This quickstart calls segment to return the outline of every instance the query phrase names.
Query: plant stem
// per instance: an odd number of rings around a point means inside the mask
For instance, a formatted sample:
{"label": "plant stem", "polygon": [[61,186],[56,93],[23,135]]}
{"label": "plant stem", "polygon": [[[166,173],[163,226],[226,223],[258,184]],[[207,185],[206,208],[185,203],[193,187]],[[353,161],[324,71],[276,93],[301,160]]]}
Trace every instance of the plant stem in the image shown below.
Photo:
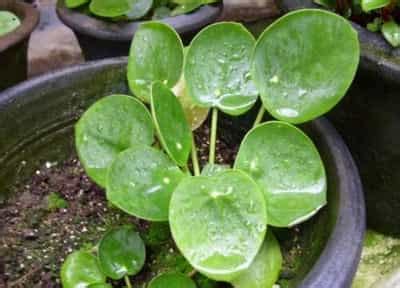
{"label": "plant stem", "polygon": [[215,159],[216,141],[217,134],[218,114],[218,110],[217,108],[213,108],[212,111],[212,121],[211,125],[210,142],[209,158],[209,162],[210,164],[214,164],[215,163]]}
{"label": "plant stem", "polygon": [[195,177],[200,175],[200,168],[198,158],[196,145],[195,140],[194,138],[192,141],[192,153],[191,153],[193,168]]}
{"label": "plant stem", "polygon": [[266,110],[265,109],[263,105],[262,104],[255,120],[254,125],[253,123],[253,128],[257,126],[257,125],[261,123]]}
{"label": "plant stem", "polygon": [[191,278],[197,274],[197,270],[194,269],[188,273],[187,275],[190,279]]}
{"label": "plant stem", "polygon": [[130,281],[129,276],[125,275],[124,278],[127,288],[132,288],[132,285]]}

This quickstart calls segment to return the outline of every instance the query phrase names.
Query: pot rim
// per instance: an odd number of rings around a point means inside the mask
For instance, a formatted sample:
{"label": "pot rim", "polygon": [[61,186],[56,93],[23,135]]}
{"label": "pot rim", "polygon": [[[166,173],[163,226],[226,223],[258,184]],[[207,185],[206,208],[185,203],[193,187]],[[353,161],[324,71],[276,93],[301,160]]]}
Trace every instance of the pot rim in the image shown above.
{"label": "pot rim", "polygon": [[[336,288],[350,287],[360,258],[365,228],[365,207],[362,186],[356,165],[345,143],[332,125],[324,118],[320,118],[308,124],[323,147],[327,147],[328,160],[335,173],[328,174],[328,181],[334,181],[338,192],[335,202],[338,206],[330,236],[320,255],[309,272],[297,287],[304,288],[319,288],[323,287]],[[54,83],[60,82],[60,85],[66,85],[74,79],[79,79],[80,75],[84,75],[97,70],[102,71],[108,68],[117,68],[126,66],[127,57],[120,57],[90,62],[43,75],[13,87],[0,94],[0,111],[6,111],[8,106],[22,99],[21,95],[30,95],[29,90],[56,89]],[[68,83],[64,83],[66,78]]]}
{"label": "pot rim", "polygon": [[15,1],[15,3],[10,7],[0,4],[0,9],[4,9],[10,11],[14,13],[22,20],[21,24],[18,28],[2,37],[0,37],[0,53],[17,44],[27,39],[38,24],[40,16],[39,11],[29,4],[20,2],[21,1]]}
{"label": "pot rim", "polygon": [[[350,21],[353,27],[358,33],[361,49],[361,58],[360,67],[365,70],[382,76],[384,80],[397,81],[400,77],[400,48],[394,48],[387,42],[381,34],[370,31],[364,27],[352,21]],[[314,8],[325,9],[325,8],[316,4],[311,0],[277,0],[277,3],[281,11],[288,12],[295,10],[307,8]]]}
{"label": "pot rim", "polygon": [[[109,22],[84,14],[72,9],[65,7],[64,0],[57,0],[56,12],[62,22],[73,30],[85,35],[104,40],[123,42],[130,42],[139,25],[146,21],[138,21],[118,23]],[[174,27],[179,34],[183,34],[195,31],[217,20],[221,14],[223,5],[220,2],[219,4],[205,5],[191,13],[162,19],[158,20]]]}

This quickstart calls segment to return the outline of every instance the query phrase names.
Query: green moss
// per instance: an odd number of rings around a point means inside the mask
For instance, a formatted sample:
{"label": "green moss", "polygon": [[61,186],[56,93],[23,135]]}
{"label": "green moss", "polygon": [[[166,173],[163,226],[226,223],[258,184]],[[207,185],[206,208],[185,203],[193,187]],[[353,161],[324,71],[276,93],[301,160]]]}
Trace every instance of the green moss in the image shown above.
{"label": "green moss", "polygon": [[60,209],[69,207],[68,206],[68,202],[61,197],[57,192],[51,192],[47,197],[47,210],[50,211],[54,211]]}
{"label": "green moss", "polygon": [[388,277],[394,270],[400,266],[400,239],[384,235],[368,229],[364,241],[364,246],[359,267],[353,283],[352,288],[369,288],[376,287],[375,283],[379,282]]}

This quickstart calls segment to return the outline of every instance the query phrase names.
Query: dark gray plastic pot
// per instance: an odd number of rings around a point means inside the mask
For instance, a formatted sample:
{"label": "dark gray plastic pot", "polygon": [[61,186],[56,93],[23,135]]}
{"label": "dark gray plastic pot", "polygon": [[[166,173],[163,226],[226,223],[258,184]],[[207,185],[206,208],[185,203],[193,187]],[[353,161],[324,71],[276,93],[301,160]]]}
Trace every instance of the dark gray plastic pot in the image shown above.
{"label": "dark gray plastic pot", "polygon": [[21,26],[0,38],[0,91],[27,79],[27,55],[28,43],[30,35],[37,25],[39,21],[39,12],[30,5],[19,1],[11,1],[11,3],[0,1],[0,10],[5,10],[10,11],[17,15],[21,21]]}
{"label": "dark gray plastic pot", "polygon": [[[362,51],[361,62],[361,68],[348,94],[342,101],[329,115],[330,119],[344,138],[350,149],[360,170],[361,178],[363,182],[366,200],[368,226],[382,233],[400,236],[400,168],[400,99],[399,95],[400,87],[400,49],[394,49],[377,33],[373,33],[358,25],[353,23],[359,34]],[[318,7],[309,0],[281,0],[280,5],[286,11],[308,7]]]}
{"label": "dark gray plastic pot", "polygon": [[[86,64],[43,76],[19,85],[0,94],[0,159],[0,202],[7,197],[15,184],[30,176],[38,165],[48,161],[61,161],[67,159],[74,153],[73,136],[73,125],[88,106],[103,96],[115,93],[129,93],[126,81],[126,58],[116,58]],[[328,205],[315,217],[300,226],[299,244],[302,251],[292,263],[293,269],[284,273],[281,277],[286,278],[284,287],[335,288],[350,287],[360,256],[365,226],[364,202],[362,189],[357,169],[346,146],[334,128],[323,118],[302,127],[315,142],[326,166],[328,178]],[[240,141],[256,116],[252,113],[240,118],[222,117],[220,122],[222,137],[229,137],[229,141]],[[284,243],[290,230],[282,229],[276,231],[278,238]],[[25,165],[20,164],[23,159]]]}
{"label": "dark gray plastic pot", "polygon": [[[362,69],[376,73],[378,73],[384,78],[390,80],[395,80],[400,78],[400,48],[394,48],[383,38],[381,34],[372,32],[354,22],[351,22],[353,26],[358,32],[361,48],[361,61],[360,65]],[[313,0],[276,0],[278,5],[283,12],[287,12],[304,8],[318,8],[323,9],[322,7],[313,3]]]}
{"label": "dark gray plastic pot", "polygon": [[[106,21],[87,15],[75,10],[69,9],[65,6],[64,0],[58,0],[57,7],[57,13],[60,19],[75,32],[86,60],[93,60],[106,58],[110,57],[127,56],[129,53],[130,44],[135,32],[142,22],[140,21],[115,23]],[[202,28],[207,25],[216,21],[222,13],[222,5],[218,4],[214,5],[206,5],[192,13],[185,15],[181,15],[174,17],[170,17],[159,20],[172,25],[181,36],[186,44],[189,43],[193,36]]]}

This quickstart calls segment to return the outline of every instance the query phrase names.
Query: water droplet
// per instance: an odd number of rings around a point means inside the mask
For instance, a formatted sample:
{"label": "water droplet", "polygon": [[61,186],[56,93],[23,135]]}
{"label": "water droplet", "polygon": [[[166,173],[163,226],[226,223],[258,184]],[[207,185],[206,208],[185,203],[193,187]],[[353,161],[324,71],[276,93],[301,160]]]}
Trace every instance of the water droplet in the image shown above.
{"label": "water droplet", "polygon": [[279,77],[276,75],[273,76],[273,77],[269,79],[270,84],[271,83],[276,83],[274,84],[279,83]]}
{"label": "water droplet", "polygon": [[178,150],[182,150],[183,147],[181,143],[180,142],[176,142],[176,147]]}
{"label": "water droplet", "polygon": [[168,177],[164,177],[163,180],[164,183],[166,184],[170,184],[171,181],[170,180]]}

